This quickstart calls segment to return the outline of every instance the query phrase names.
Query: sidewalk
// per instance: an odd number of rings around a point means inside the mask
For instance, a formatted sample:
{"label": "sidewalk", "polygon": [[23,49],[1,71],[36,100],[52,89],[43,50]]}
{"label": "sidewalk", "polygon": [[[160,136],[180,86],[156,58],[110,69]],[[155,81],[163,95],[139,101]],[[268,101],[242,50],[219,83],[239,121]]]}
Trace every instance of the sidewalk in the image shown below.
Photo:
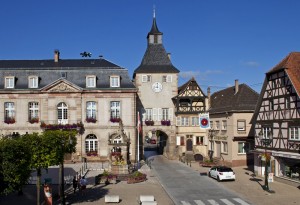
{"label": "sidewalk", "polygon": [[[254,176],[253,172],[245,167],[238,167],[233,169],[236,174],[236,181],[232,182],[233,181],[228,181],[220,182],[223,186],[233,191],[250,201],[254,204],[259,205],[291,205],[300,204],[299,198],[300,191],[298,188],[285,184],[275,181],[269,184],[270,190],[276,192],[271,194],[263,190],[262,187],[264,184],[264,179],[258,176]],[[207,174],[209,168],[200,166],[198,162],[192,162],[191,167],[193,169],[200,172],[203,175]]]}

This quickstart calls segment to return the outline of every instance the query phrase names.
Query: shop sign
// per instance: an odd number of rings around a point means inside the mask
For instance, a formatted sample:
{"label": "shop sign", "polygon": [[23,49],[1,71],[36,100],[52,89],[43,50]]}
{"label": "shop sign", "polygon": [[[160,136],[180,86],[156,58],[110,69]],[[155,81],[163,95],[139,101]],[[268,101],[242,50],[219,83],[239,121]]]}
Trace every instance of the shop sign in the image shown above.
{"label": "shop sign", "polygon": [[214,136],[213,139],[216,140],[227,140],[228,136]]}
{"label": "shop sign", "polygon": [[274,173],[269,173],[268,176],[268,182],[273,182],[273,179]]}

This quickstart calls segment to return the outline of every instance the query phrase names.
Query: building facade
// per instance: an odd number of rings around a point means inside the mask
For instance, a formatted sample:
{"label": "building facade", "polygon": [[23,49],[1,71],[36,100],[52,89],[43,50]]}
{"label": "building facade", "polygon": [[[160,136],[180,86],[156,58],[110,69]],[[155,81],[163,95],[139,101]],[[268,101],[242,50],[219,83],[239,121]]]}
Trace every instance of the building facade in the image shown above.
{"label": "building facade", "polygon": [[[267,72],[262,90],[260,94],[258,105],[253,116],[252,123],[255,127],[256,138],[255,143],[255,161],[254,166],[256,174],[261,175],[265,175],[265,167],[267,167],[268,173],[272,173],[275,175],[275,179],[283,181],[287,183],[294,183],[299,185],[300,181],[300,97],[300,52],[292,52],[277,65],[269,71]],[[270,159],[270,163],[265,164],[266,160]]]}
{"label": "building facade", "polygon": [[210,128],[208,136],[209,140],[209,152],[210,156],[215,158],[223,164],[230,166],[238,166],[253,165],[253,155],[250,151],[254,145],[254,133],[250,121],[253,115],[258,98],[258,94],[252,89],[245,84],[240,85],[236,79],[235,86],[230,87],[220,91],[216,92],[209,97],[210,104],[211,106],[209,110],[210,120]]}
{"label": "building facade", "polygon": [[[117,149],[123,153],[128,160],[135,160],[136,152],[135,146],[136,126],[136,89],[129,77],[127,70],[104,59],[60,59],[60,54],[57,49],[54,54],[54,59],[50,60],[0,60],[0,104],[2,111],[0,118],[2,122],[0,126],[0,134],[4,136],[16,134],[21,134],[37,132],[41,132],[45,129],[49,129],[59,124],[63,129],[69,126],[84,125],[85,130],[82,134],[77,136],[77,150],[73,157],[75,160],[83,157],[87,157],[91,160],[100,158],[108,160],[111,156],[112,150]],[[130,139],[130,147],[125,146]]]}
{"label": "building facade", "polygon": [[156,19],[154,15],[151,29],[147,36],[147,48],[140,65],[134,70],[133,79],[135,85],[138,90],[137,109],[142,116],[142,131],[140,141],[140,147],[141,151],[146,138],[156,139],[158,142],[159,152],[170,158],[174,158],[175,154],[176,138],[176,130],[174,118],[174,105],[171,98],[178,94],[177,90],[178,88],[178,76],[179,70],[171,64],[170,56],[166,51],[163,45],[163,33],[159,31],[156,23]]}

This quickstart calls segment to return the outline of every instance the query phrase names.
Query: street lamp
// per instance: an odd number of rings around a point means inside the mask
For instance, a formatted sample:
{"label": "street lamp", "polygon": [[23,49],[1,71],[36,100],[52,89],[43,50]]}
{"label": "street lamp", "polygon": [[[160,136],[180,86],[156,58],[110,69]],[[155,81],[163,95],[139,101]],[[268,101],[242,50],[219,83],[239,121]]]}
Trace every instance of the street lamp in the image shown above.
{"label": "street lamp", "polygon": [[264,131],[260,131],[259,134],[259,138],[261,143],[264,147],[265,166],[265,181],[264,190],[270,192],[269,186],[268,183],[268,164],[270,161],[270,156],[267,152],[267,148],[272,142],[272,132],[270,130],[266,130]]}

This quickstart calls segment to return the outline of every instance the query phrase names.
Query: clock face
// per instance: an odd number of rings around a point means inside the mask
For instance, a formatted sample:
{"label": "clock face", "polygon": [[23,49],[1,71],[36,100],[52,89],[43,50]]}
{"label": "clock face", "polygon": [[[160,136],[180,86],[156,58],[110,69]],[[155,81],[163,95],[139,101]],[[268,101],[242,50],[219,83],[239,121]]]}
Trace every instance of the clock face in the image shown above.
{"label": "clock face", "polygon": [[158,82],[155,82],[152,86],[152,90],[155,92],[159,92],[162,91],[162,84]]}

